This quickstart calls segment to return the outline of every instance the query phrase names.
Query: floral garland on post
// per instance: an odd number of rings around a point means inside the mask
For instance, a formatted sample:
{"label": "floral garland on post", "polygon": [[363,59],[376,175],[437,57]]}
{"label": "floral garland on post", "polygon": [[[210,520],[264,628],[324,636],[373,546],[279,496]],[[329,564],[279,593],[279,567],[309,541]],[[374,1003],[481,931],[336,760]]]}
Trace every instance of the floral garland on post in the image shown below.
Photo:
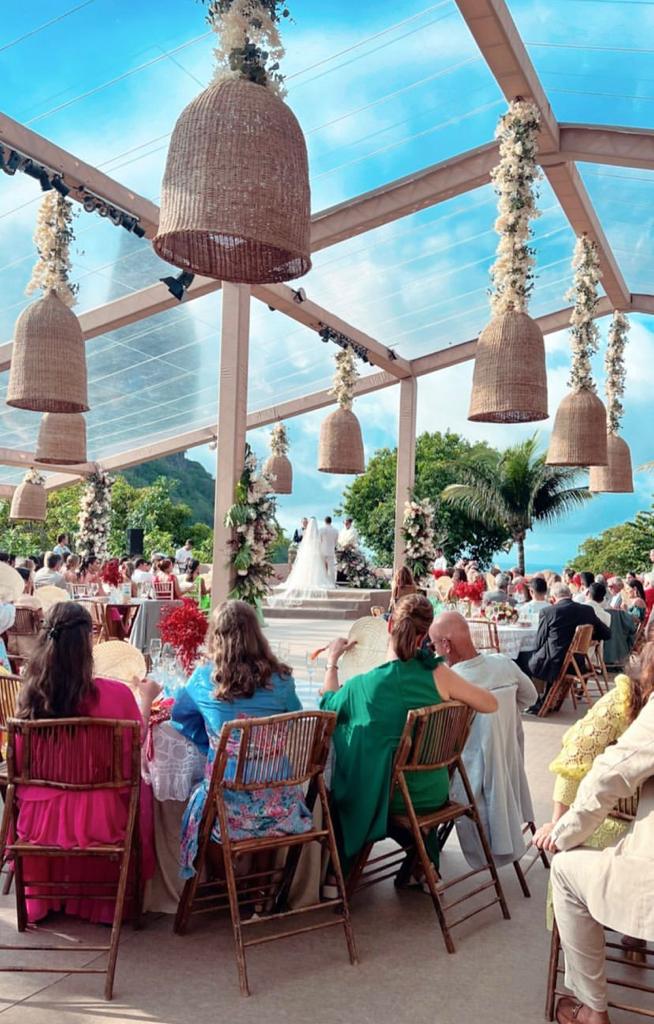
{"label": "floral garland on post", "polygon": [[106,558],[108,541],[111,523],[111,491],[115,480],[110,475],[102,470],[98,470],[89,475],[86,485],[82,494],[79,518],[79,531],[77,541],[77,551],[84,560],[94,556],[100,559]]}
{"label": "floral garland on post", "polygon": [[594,319],[594,315],[599,301],[598,287],[601,275],[597,245],[583,233],[576,241],[572,264],[574,269],[573,285],[565,297],[574,301],[574,308],[571,316],[572,358],[570,374],[568,383],[573,392],[584,390],[596,393],[596,387],[592,377],[591,357],[599,350],[599,329]]}
{"label": "floral garland on post", "polygon": [[498,215],[494,228],[500,236],[495,262],[490,270],[493,286],[491,293],[491,309],[494,316],[511,311],[526,312],[529,297],[534,286],[535,249],[529,244],[532,234],[530,221],[541,215],[535,205],[538,194],[535,183],[543,175],[536,161],[538,150],[537,140],[540,121],[538,110],[532,103],[517,99],[512,101],[507,112],[499,120],[495,134],[499,142],[500,161],[491,174],[498,200]]}
{"label": "floral garland on post", "polygon": [[271,431],[270,440],[270,449],[273,456],[287,457],[289,449],[289,443],[287,429],[284,423],[280,421],[274,425]]}
{"label": "floral garland on post", "polygon": [[213,79],[214,83],[226,79],[244,79],[269,88],[282,98],[286,95],[283,76],[280,71],[280,62],[286,54],[276,25],[281,19],[289,17],[289,10],[281,0],[210,0],[208,8],[207,21],[220,38],[214,52],[217,64]]}
{"label": "floral garland on post", "polygon": [[228,597],[245,601],[255,606],[259,605],[269,590],[269,580],[275,574],[270,559],[270,548],[277,536],[278,530],[276,519],[276,500],[270,493],[270,483],[265,476],[257,474],[257,458],[246,443],[243,473],[236,488],[235,501],[225,516],[225,525],[234,530],[230,545],[232,555],[230,563],[235,573],[235,584]]}
{"label": "floral garland on post", "polygon": [[22,482],[28,484],[33,484],[39,486],[43,486],[45,482],[45,476],[36,468],[32,467],[26,472]]}
{"label": "floral garland on post", "polygon": [[605,359],[606,382],[605,387],[607,403],[607,427],[609,434],[618,435],[624,408],[621,400],[624,394],[626,370],[624,356],[630,325],[628,318],[624,313],[615,310],[608,334],[608,344]]}
{"label": "floral garland on post", "polygon": [[31,278],[24,293],[30,295],[40,289],[45,292],[54,291],[65,305],[72,307],[76,301],[76,296],[79,286],[71,282],[70,277],[71,270],[70,245],[74,238],[73,225],[74,214],[72,202],[54,190],[46,192],[41,202],[37,216],[36,228],[33,238],[39,254],[39,259],[33,269]]}
{"label": "floral garland on post", "polygon": [[429,499],[423,499],[419,501],[414,499],[405,503],[402,532],[405,547],[404,554],[404,563],[411,571],[417,583],[429,577],[436,552],[436,542],[434,526],[435,511],[434,506]]}
{"label": "floral garland on post", "polygon": [[328,393],[334,396],[342,409],[351,410],[353,401],[354,388],[359,375],[354,355],[350,347],[338,351],[335,357],[336,367],[332,385]]}

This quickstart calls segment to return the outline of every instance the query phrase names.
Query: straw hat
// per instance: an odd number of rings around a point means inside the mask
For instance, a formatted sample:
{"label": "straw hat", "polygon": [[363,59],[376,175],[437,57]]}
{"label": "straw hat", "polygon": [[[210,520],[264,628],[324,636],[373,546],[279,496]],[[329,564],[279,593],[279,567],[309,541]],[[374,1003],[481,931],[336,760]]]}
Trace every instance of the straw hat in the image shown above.
{"label": "straw hat", "polygon": [[24,582],[20,574],[12,567],[8,563],[0,562],[0,601],[12,603],[19,599],[23,592],[24,588]]}
{"label": "straw hat", "polygon": [[127,641],[111,640],[96,645],[94,649],[94,674],[101,677],[119,680],[129,684],[134,676],[140,679],[145,677],[147,669],[145,659],[141,652]]}
{"label": "straw hat", "polygon": [[340,664],[341,683],[356,675],[363,674],[384,663],[388,660],[387,653],[388,642],[387,623],[383,618],[369,616],[358,619],[353,623],[348,636],[348,641],[356,641],[356,646],[343,654]]}
{"label": "straw hat", "polygon": [[41,604],[43,610],[47,612],[55,604],[62,602],[70,601],[71,597],[67,591],[59,587],[48,585],[36,589],[36,595]]}

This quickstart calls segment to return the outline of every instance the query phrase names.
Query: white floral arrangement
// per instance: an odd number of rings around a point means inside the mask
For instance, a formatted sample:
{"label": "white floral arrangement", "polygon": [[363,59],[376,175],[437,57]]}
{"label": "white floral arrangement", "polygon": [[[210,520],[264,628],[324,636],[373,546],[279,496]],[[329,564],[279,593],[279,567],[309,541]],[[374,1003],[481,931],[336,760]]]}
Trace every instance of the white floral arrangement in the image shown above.
{"label": "white floral arrangement", "polygon": [[94,556],[102,560],[108,556],[108,542],[111,525],[111,495],[114,479],[107,473],[100,469],[88,476],[85,488],[82,493],[77,544],[77,551],[82,558],[86,559]]}
{"label": "white floral arrangement", "polygon": [[235,501],[225,516],[225,525],[234,530],[230,544],[232,554],[231,563],[235,576],[235,584],[228,597],[246,601],[257,608],[268,592],[270,579],[275,575],[270,558],[270,550],[278,534],[275,499],[270,493],[270,480],[258,471],[258,461],[247,443],[243,472],[236,488]]}
{"label": "white floral arrangement", "polygon": [[529,297],[534,286],[535,251],[529,243],[532,236],[530,221],[540,215],[536,205],[538,194],[535,184],[542,175],[537,160],[540,116],[537,109],[532,103],[522,100],[514,100],[498,123],[495,134],[499,142],[500,161],[490,175],[498,197],[498,216],[495,223],[495,229],[500,237],[496,253],[496,259],[490,271],[493,284],[491,295],[491,309],[494,316],[511,311],[526,312]]}
{"label": "white floral arrangement", "polygon": [[33,238],[39,254],[39,258],[33,269],[31,278],[25,290],[28,296],[41,289],[45,292],[53,290],[65,305],[71,307],[75,304],[78,286],[73,284],[70,279],[71,268],[70,245],[74,238],[72,225],[74,216],[73,206],[71,201],[54,190],[45,193],[38,210],[35,232]]}
{"label": "white floral arrangement", "polygon": [[618,434],[624,410],[622,399],[625,389],[625,381],[626,371],[624,356],[630,325],[628,318],[623,312],[615,311],[608,331],[608,344],[605,359],[606,380],[605,385],[607,404],[607,422],[608,432],[614,435]]}
{"label": "white floral arrangement", "polygon": [[365,555],[361,550],[350,545],[337,545],[335,550],[337,575],[341,577],[350,587],[360,589],[371,589],[379,585],[371,566]]}
{"label": "white floral arrangement", "polygon": [[39,486],[43,486],[45,482],[45,477],[39,470],[33,467],[26,472],[22,482],[26,484],[31,484]]}
{"label": "white floral arrangement", "polygon": [[518,621],[519,617],[518,609],[506,602],[491,602],[482,608],[482,615],[487,621],[495,623],[512,623]]}
{"label": "white floral arrangement", "polygon": [[283,421],[278,421],[271,430],[270,439],[270,449],[273,456],[284,457],[288,456],[289,446],[289,442],[287,429]]}
{"label": "white floral arrangement", "polygon": [[403,516],[402,535],[404,542],[404,563],[411,571],[417,583],[424,579],[430,580],[431,567],[436,555],[436,539],[434,526],[435,512],[433,503],[429,499],[415,500],[406,501]]}
{"label": "white floral arrangement", "polygon": [[334,396],[339,406],[343,409],[351,410],[354,394],[354,389],[359,376],[354,354],[349,347],[338,351],[335,356],[336,367],[332,385],[328,393]]}
{"label": "white floral arrangement", "polygon": [[592,375],[591,358],[599,349],[599,329],[594,317],[599,300],[599,285],[601,274],[597,245],[584,233],[576,241],[572,264],[574,269],[573,286],[566,295],[574,304],[571,316],[572,358],[570,374],[568,383],[573,393],[584,389],[596,393],[596,387]]}
{"label": "white floral arrangement", "polygon": [[276,23],[283,17],[289,17],[289,12],[285,5],[277,0],[212,0],[209,5],[208,21],[218,36],[218,42],[214,50],[216,66],[212,81],[217,82],[229,79],[247,79],[269,88],[281,98],[285,96],[284,79],[279,69],[285,53]]}

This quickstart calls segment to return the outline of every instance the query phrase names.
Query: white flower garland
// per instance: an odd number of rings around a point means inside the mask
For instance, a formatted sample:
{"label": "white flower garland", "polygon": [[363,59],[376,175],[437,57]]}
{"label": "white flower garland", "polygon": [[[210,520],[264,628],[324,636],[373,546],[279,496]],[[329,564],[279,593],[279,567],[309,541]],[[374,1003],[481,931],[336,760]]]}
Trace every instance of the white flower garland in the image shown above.
{"label": "white flower garland", "polygon": [[275,573],[270,560],[270,551],[278,532],[276,517],[276,500],[270,495],[271,487],[270,480],[262,474],[258,475],[258,461],[247,443],[242,476],[236,488],[235,501],[225,516],[225,524],[233,530],[230,546],[232,553],[231,562],[235,575],[235,585],[228,597],[246,601],[257,607],[268,593],[270,580]]}
{"label": "white flower garland", "polygon": [[336,368],[332,385],[328,393],[335,397],[340,407],[344,409],[351,409],[353,400],[353,393],[359,374],[354,355],[350,348],[338,350],[335,359]]}
{"label": "white flower garland", "polygon": [[536,160],[538,150],[537,141],[540,118],[535,105],[522,100],[513,100],[506,113],[499,120],[495,134],[499,140],[500,162],[491,174],[498,200],[498,215],[494,228],[500,236],[495,262],[490,271],[493,284],[491,295],[491,309],[494,316],[510,311],[526,312],[529,297],[534,285],[535,250],[528,244],[532,235],[530,221],[540,215],[536,207],[537,191],[534,184],[542,175]]}
{"label": "white flower garland", "polygon": [[81,505],[79,517],[79,531],[77,541],[77,551],[83,559],[94,556],[100,559],[106,558],[108,553],[108,542],[111,525],[111,491],[115,480],[101,469],[89,475],[81,499]]}
{"label": "white flower garland", "polygon": [[627,341],[630,324],[626,314],[615,310],[608,334],[608,344],[605,359],[606,382],[605,387],[607,403],[607,425],[609,433],[617,435],[619,430],[624,408],[621,400],[624,394],[626,370],[624,359],[624,353]]}
{"label": "white flower garland", "polygon": [[38,210],[35,232],[33,238],[39,254],[39,259],[35,265],[25,292],[28,296],[41,289],[45,292],[53,290],[66,305],[71,307],[75,304],[78,287],[70,282],[71,264],[69,249],[74,236],[72,226],[74,214],[72,202],[54,190],[45,193]]}
{"label": "white flower garland", "polygon": [[286,94],[282,76],[278,73],[280,62],[286,54],[279,32],[269,11],[259,0],[233,0],[229,8],[220,10],[215,4],[210,8],[210,17],[212,26],[219,37],[214,53],[217,65],[213,77],[213,82],[243,78],[241,67],[234,67],[233,54],[246,54],[249,47],[257,47],[265,61],[265,71],[261,83],[283,98]]}
{"label": "white flower garland", "polygon": [[289,444],[287,429],[284,423],[280,421],[274,425],[271,431],[270,440],[270,449],[273,456],[288,456]]}
{"label": "white flower garland", "polygon": [[23,479],[22,483],[32,484],[40,486],[43,486],[45,482],[45,477],[41,472],[32,466],[26,473]]}
{"label": "white flower garland", "polygon": [[572,359],[568,384],[574,393],[584,389],[596,393],[596,387],[592,377],[591,357],[598,351],[599,341],[599,329],[593,317],[599,301],[598,287],[601,276],[597,244],[584,234],[577,239],[572,262],[574,273],[573,286],[565,297],[574,301],[574,306],[570,321],[572,342]]}
{"label": "white flower garland", "polygon": [[428,499],[406,501],[403,518],[402,535],[404,542],[404,562],[412,572],[417,582],[428,577],[436,554],[436,541],[434,525],[435,511],[433,503]]}

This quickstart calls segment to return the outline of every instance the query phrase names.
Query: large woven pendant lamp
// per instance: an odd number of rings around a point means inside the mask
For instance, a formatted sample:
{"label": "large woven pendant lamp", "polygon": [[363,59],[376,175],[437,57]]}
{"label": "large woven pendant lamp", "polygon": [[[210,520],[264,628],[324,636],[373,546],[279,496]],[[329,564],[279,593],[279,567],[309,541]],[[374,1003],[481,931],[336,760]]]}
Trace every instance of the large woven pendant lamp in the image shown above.
{"label": "large woven pendant lamp", "polygon": [[47,497],[42,478],[36,471],[30,470],[21,484],[17,487],[13,493],[9,516],[10,521],[46,521]]}
{"label": "large woven pendant lamp", "polygon": [[592,374],[591,357],[598,349],[599,333],[594,317],[599,299],[598,288],[601,275],[596,244],[584,234],[577,239],[573,257],[574,281],[571,296],[575,298],[571,319],[572,357],[569,383],[571,390],[563,399],[556,413],[546,461],[550,465],[587,467],[607,464],[606,409],[596,393]]}
{"label": "large woven pendant lamp", "polygon": [[25,293],[31,294],[40,289],[44,295],[24,310],[16,321],[6,401],[11,406],[40,412],[67,413],[80,413],[88,410],[86,356],[81,324],[70,308],[74,304],[76,289],[69,280],[70,265],[69,246],[73,238],[72,225],[73,215],[72,202],[53,190],[45,193],[39,209],[34,239],[40,255]]}
{"label": "large woven pendant lamp", "polygon": [[[213,27],[233,46],[227,66],[218,69],[213,83],[184,109],[173,129],[162,186],[159,228],[152,245],[160,258],[191,272],[226,281],[254,284],[282,282],[297,278],[310,270],[310,195],[306,144],[298,120],[275,91],[281,79],[273,67],[267,68],[269,39],[280,14],[270,12],[271,5],[253,1],[248,8],[249,25],[229,7],[210,16]],[[276,59],[282,52],[277,36]],[[241,46],[234,42],[242,32]]]}
{"label": "large woven pendant lamp", "polygon": [[292,466],[288,456],[288,439],[285,425],[280,422],[275,425],[271,433],[271,454],[264,464],[262,472],[271,482],[271,492],[279,494],[292,494]]}
{"label": "large woven pendant lamp", "polygon": [[336,474],[359,474],[365,471],[364,449],[360,424],[356,416],[352,411],[352,393],[358,374],[353,353],[348,347],[339,351],[335,357],[336,367],[333,386],[331,392],[337,399],[339,407],[327,416],[320,428],[318,460],[318,471]]}
{"label": "large woven pendant lamp", "polygon": [[533,255],[529,245],[531,235],[530,220],[537,215],[534,184],[540,173],[537,162],[538,112],[533,104],[515,99],[499,121],[496,134],[499,140],[500,162],[491,175],[498,198],[498,216],[495,226],[500,238],[495,262],[491,270],[493,285],[491,304],[493,319],[480,333],[477,345],[468,418],[473,421],[507,423],[531,422],[547,419],[547,383],[544,339],[540,328],[527,314],[528,299],[533,287]]}
{"label": "large woven pendant lamp", "polygon": [[38,436],[36,454],[36,461],[40,463],[62,465],[72,465],[86,462],[86,424],[83,414],[70,414],[46,413],[42,417]]}
{"label": "large woven pendant lamp", "polygon": [[607,438],[607,466],[591,466],[589,480],[589,488],[591,492],[630,493],[634,491],[631,457],[629,447],[626,441],[618,435],[623,412],[622,398],[625,388],[625,375],[624,350],[626,345],[629,326],[628,318],[621,312],[615,310],[609,330],[605,364],[606,379],[605,383],[608,433]]}

